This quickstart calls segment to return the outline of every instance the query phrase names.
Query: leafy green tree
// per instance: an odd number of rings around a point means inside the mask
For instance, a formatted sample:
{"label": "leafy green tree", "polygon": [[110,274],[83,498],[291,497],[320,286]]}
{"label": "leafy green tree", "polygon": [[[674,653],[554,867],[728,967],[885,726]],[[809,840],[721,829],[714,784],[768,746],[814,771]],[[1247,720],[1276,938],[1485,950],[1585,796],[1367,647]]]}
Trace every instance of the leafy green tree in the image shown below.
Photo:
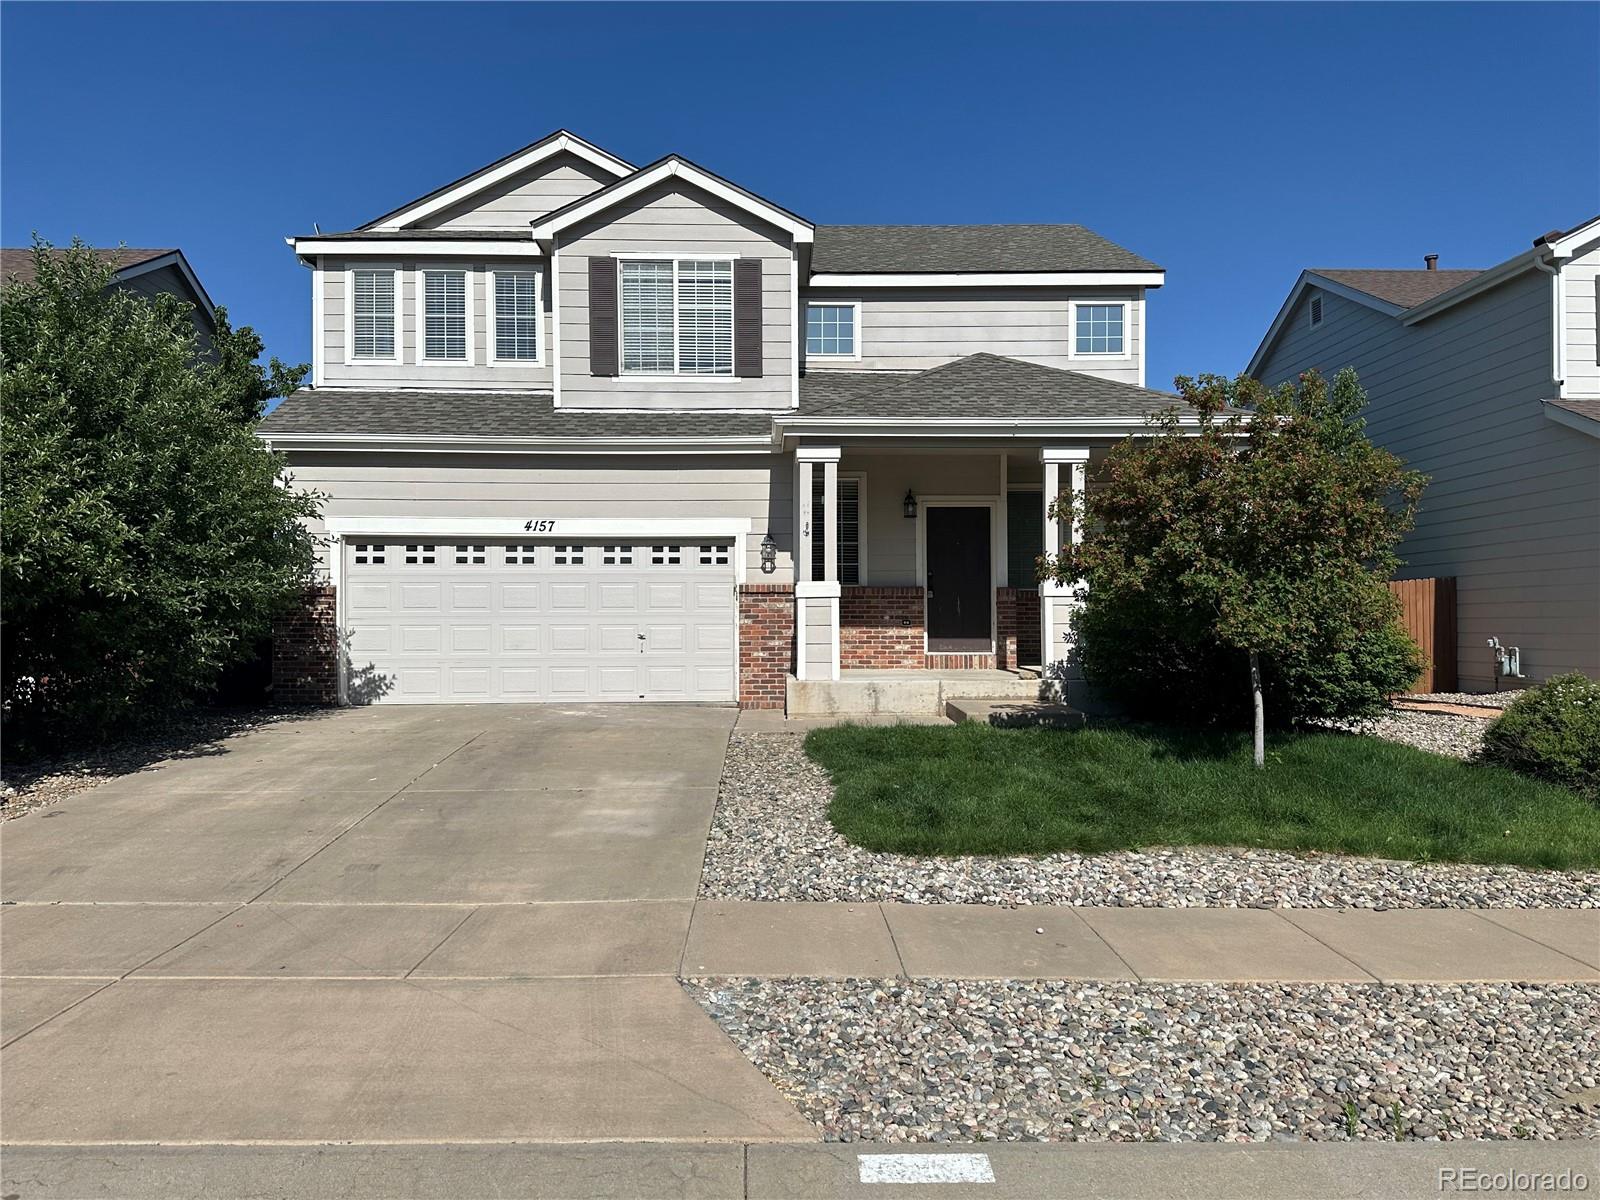
{"label": "leafy green tree", "polygon": [[7,284],[0,307],[0,399],[5,423],[0,452],[0,608],[4,705],[10,749],[87,739],[194,701],[269,630],[271,621],[311,578],[315,550],[302,521],[318,512],[318,496],[295,492],[282,476],[283,461],[264,447],[245,418],[242,364],[229,358],[256,337],[246,328],[226,335],[222,363],[199,362],[194,325],[185,307],[171,296],[152,301],[111,286],[111,272],[79,243],[61,254],[36,241],[34,282]]}
{"label": "leafy green tree", "polygon": [[[1113,698],[1144,715],[1230,722],[1253,712],[1257,763],[1263,763],[1264,727],[1270,712],[1275,724],[1370,715],[1414,681],[1423,661],[1398,622],[1399,607],[1385,584],[1398,564],[1394,548],[1412,523],[1425,478],[1368,441],[1360,413],[1367,400],[1353,371],[1344,370],[1330,386],[1315,372],[1272,390],[1247,377],[1179,377],[1178,390],[1200,419],[1198,431],[1181,427],[1176,407],[1155,420],[1151,436],[1128,439],[1114,447],[1084,505],[1085,537],[1046,566],[1052,577],[1079,587],[1083,601],[1074,618],[1085,677]],[[1056,504],[1064,518],[1072,515],[1070,495]]]}
{"label": "leafy green tree", "polygon": [[220,401],[238,413],[240,420],[253,427],[262,417],[267,403],[274,398],[287,396],[297,389],[309,369],[309,363],[290,367],[273,355],[265,369],[258,362],[265,346],[251,326],[233,328],[225,307],[219,306],[215,310],[216,329],[211,339],[215,360],[214,373]]}

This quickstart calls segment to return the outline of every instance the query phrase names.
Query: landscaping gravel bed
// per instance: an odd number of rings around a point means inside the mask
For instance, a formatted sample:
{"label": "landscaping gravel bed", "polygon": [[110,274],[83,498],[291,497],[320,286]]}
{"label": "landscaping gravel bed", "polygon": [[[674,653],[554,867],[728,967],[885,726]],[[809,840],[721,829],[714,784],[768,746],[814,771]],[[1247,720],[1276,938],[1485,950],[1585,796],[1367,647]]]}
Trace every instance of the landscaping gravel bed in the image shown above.
{"label": "landscaping gravel bed", "polygon": [[832,791],[826,773],[804,755],[800,735],[735,733],[730,742],[700,885],[701,896],[729,899],[931,903],[1054,904],[1133,906],[1440,908],[1463,907],[1600,907],[1600,872],[1553,872],[1470,865],[1432,864],[1257,850],[1182,848],[1090,855],[1063,853],[1034,857],[917,857],[873,852],[852,845],[834,830],[826,815]]}
{"label": "landscaping gravel bed", "polygon": [[1464,759],[1470,758],[1481,746],[1484,733],[1491,721],[1478,717],[1395,709],[1379,717],[1344,723],[1330,723],[1330,727],[1354,733],[1365,734],[1439,754]]}
{"label": "landscaping gravel bed", "polygon": [[1600,1109],[1592,1092],[1600,1082],[1600,988],[1567,985],[1170,985],[992,981],[934,982],[702,979],[684,985],[744,1053],[832,1141],[1221,1141],[1600,1137]]}
{"label": "landscaping gravel bed", "polygon": [[1407,694],[1408,699],[1501,709],[1526,693],[1522,689],[1492,693],[1471,693],[1449,692]]}

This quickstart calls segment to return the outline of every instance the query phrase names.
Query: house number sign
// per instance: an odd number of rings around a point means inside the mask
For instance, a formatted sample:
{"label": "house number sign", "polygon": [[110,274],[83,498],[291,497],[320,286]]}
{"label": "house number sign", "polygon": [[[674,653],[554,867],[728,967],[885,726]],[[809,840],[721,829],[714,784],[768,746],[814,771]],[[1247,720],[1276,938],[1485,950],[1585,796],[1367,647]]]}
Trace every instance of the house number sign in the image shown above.
{"label": "house number sign", "polygon": [[556,521],[552,519],[530,519],[525,524],[524,528],[526,532],[545,533],[553,533],[556,529]]}

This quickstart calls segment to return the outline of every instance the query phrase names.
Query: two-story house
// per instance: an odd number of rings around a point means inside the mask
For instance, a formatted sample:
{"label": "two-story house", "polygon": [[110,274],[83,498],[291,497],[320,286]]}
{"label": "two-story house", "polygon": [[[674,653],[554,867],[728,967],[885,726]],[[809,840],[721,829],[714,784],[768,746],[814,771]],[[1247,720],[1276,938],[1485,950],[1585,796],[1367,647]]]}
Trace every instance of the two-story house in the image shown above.
{"label": "two-story house", "polygon": [[[171,295],[190,307],[199,349],[204,354],[212,354],[212,338],[216,331],[215,307],[180,248],[90,248],[88,252],[113,271],[111,287],[150,299],[163,294]],[[35,278],[34,250],[30,247],[0,249],[0,279],[30,284]],[[55,248],[48,252],[58,256],[66,253],[65,248]]]}
{"label": "two-story house", "polygon": [[1497,653],[1489,641],[1519,649],[1522,674],[1533,683],[1572,670],[1600,678],[1600,359],[1597,353],[1597,290],[1600,286],[1600,217],[1565,231],[1543,235],[1529,249],[1485,270],[1438,270],[1435,255],[1420,269],[1311,269],[1301,273],[1246,370],[1271,385],[1315,368],[1327,375],[1354,366],[1369,396],[1368,431],[1372,439],[1431,477],[1412,533],[1401,544],[1402,578],[1454,577],[1456,584],[1456,671],[1463,691],[1487,691],[1496,686]]}
{"label": "two-story house", "polygon": [[[1174,398],[1144,387],[1146,295],[1164,281],[1160,267],[1080,226],[822,226],[674,154],[640,168],[562,130],[351,231],[290,238],[312,281],[313,377],[261,424],[261,435],[287,456],[296,485],[323,492],[327,585],[280,657],[280,695],[389,701],[696,700],[781,708],[791,685],[869,670],[1051,667],[1066,657],[1066,595],[1035,581],[1035,561],[1074,533],[1046,520],[1046,497],[1084,484],[1092,460]],[[338,628],[345,663],[314,647],[330,622]]]}

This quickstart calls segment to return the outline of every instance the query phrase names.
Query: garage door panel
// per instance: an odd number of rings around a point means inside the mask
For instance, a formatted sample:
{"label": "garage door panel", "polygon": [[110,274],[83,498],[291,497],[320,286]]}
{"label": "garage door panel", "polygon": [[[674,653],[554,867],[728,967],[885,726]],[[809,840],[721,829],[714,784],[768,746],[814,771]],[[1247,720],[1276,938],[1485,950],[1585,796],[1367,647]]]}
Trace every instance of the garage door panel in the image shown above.
{"label": "garage door panel", "polygon": [[354,670],[384,685],[371,689],[384,702],[731,700],[735,697],[735,591],[730,547],[666,546],[654,549],[567,545],[480,543],[440,546],[431,557],[419,541],[416,553],[388,553],[381,562],[346,550],[343,606]]}

